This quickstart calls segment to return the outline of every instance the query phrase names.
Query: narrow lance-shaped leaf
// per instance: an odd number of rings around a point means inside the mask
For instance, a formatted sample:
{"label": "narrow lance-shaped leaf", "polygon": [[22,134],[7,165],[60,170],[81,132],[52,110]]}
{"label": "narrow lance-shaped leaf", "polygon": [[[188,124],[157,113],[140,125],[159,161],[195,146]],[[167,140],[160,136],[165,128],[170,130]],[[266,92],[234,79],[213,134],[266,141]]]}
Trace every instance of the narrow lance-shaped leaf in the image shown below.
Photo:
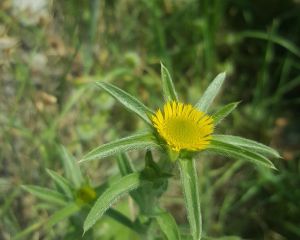
{"label": "narrow lance-shaped leaf", "polygon": [[138,221],[133,222],[127,217],[117,210],[111,208],[107,210],[105,214],[116,221],[134,231],[137,233],[143,233],[144,229],[144,226]]}
{"label": "narrow lance-shaped leaf", "polygon": [[165,235],[168,240],[180,240],[181,238],[179,230],[177,225],[176,222],[171,214],[167,212],[164,212],[159,214],[155,217],[157,221],[160,228]]}
{"label": "narrow lance-shaped leaf", "polygon": [[180,159],[179,164],[181,180],[183,190],[186,209],[189,222],[193,239],[193,240],[197,240],[201,239],[202,229],[202,221],[200,203],[198,181],[197,173],[194,159]]}
{"label": "narrow lance-shaped leaf", "polygon": [[219,92],[224,81],[226,76],[227,75],[223,72],[216,76],[217,77],[213,80],[205,91],[203,95],[200,99],[196,104],[195,107],[204,112],[207,112],[208,109],[215,98]]}
{"label": "narrow lance-shaped leaf", "polygon": [[50,228],[61,221],[69,217],[74,214],[80,210],[80,207],[75,203],[70,203],[65,207],[57,211],[51,216],[50,217],[47,221],[45,226],[47,227],[45,228]]}
{"label": "narrow lance-shaped leaf", "polygon": [[177,101],[178,99],[178,98],[173,82],[170,74],[167,68],[161,62],[161,75],[163,92],[165,101],[167,102],[172,101]]}
{"label": "narrow lance-shaped leaf", "polygon": [[[120,171],[122,176],[125,176],[135,172],[134,168],[131,163],[129,157],[126,153],[123,153],[119,155],[117,159],[118,165]],[[130,192],[130,194],[131,196],[137,204],[141,207],[143,202],[143,199],[141,191],[136,191],[134,190]]]}
{"label": "narrow lance-shaped leaf", "polygon": [[138,173],[133,173],[124,177],[123,177],[118,181],[106,190],[97,200],[90,211],[84,223],[84,232],[88,231],[103,215],[112,204],[119,198],[123,195],[141,186],[144,182],[145,181],[141,180],[141,175]]}
{"label": "narrow lance-shaped leaf", "polygon": [[226,105],[213,114],[212,117],[214,120],[214,125],[216,126],[218,124],[225,118],[238,106],[239,102],[233,102],[235,103],[231,103]]}
{"label": "narrow lance-shaped leaf", "polygon": [[243,138],[238,136],[226,135],[214,135],[213,138],[214,139],[218,141],[222,142],[241,147],[263,154],[277,158],[280,158],[280,156],[278,152],[274,149],[263,144],[255,141],[253,140]]}
{"label": "narrow lance-shaped leaf", "polygon": [[153,111],[151,110],[142,103],[137,99],[128,93],[117,87],[109,83],[101,82],[97,82],[96,84],[107,92],[122,104],[129,110],[135,113],[139,116],[147,123],[151,125],[151,120],[150,122],[149,116],[153,114]]}
{"label": "narrow lance-shaped leaf", "polygon": [[122,176],[125,176],[134,172],[134,169],[132,165],[128,155],[126,153],[122,153],[120,154],[119,154],[117,158],[118,166]]}
{"label": "narrow lance-shaped leaf", "polygon": [[134,135],[111,142],[100,146],[94,149],[84,156],[79,162],[81,163],[87,161],[98,159],[99,159],[120,153],[126,152],[132,150],[142,149],[146,149],[152,147],[158,146],[154,139],[152,134],[150,133],[145,133],[141,134],[138,134]]}
{"label": "narrow lance-shaped leaf", "polygon": [[71,184],[68,182],[69,181],[55,172],[49,169],[46,169],[46,171],[50,176],[59,188],[70,198],[73,196],[71,188]]}
{"label": "narrow lance-shaped leaf", "polygon": [[271,168],[276,169],[272,162],[262,155],[249,150],[245,148],[230,144],[229,143],[216,140],[213,139],[207,149],[225,156],[229,156],[243,160],[246,160],[261,166],[267,167]]}
{"label": "narrow lance-shaped leaf", "polygon": [[76,188],[79,188],[82,184],[84,182],[82,174],[77,162],[73,156],[67,151],[65,147],[61,146],[60,151],[61,156],[63,161],[64,169],[65,169],[67,178],[74,184]]}
{"label": "narrow lance-shaped leaf", "polygon": [[61,205],[65,205],[66,203],[64,196],[58,192],[55,191],[47,188],[44,188],[36,186],[27,185],[23,185],[22,188],[35,196],[43,200],[54,204]]}

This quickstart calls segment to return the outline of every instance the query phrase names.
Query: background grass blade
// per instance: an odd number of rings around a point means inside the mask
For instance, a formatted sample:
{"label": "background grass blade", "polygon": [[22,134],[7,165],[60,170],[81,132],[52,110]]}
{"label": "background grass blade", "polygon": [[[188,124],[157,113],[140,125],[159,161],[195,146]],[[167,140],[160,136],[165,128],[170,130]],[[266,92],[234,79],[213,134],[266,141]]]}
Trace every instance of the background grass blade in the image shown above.
{"label": "background grass blade", "polygon": [[274,149],[265,145],[252,140],[243,138],[241,137],[229,135],[214,135],[213,138],[214,139],[218,141],[234,145],[245,148],[249,150],[252,150],[256,152],[277,158],[280,158],[280,156],[278,152]]}
{"label": "background grass blade", "polygon": [[151,110],[142,103],[137,99],[128,93],[117,87],[109,83],[101,82],[97,82],[96,84],[107,92],[122,104],[129,110],[133,112],[143,119],[145,122],[151,125],[151,122],[148,116],[153,114],[153,111]]}
{"label": "background grass blade", "polygon": [[179,230],[177,224],[175,220],[171,214],[167,212],[162,212],[164,213],[161,213],[155,217],[158,224],[160,228],[165,235],[168,240],[180,240],[181,238]]}
{"label": "background grass blade", "polygon": [[100,219],[106,211],[115,201],[123,195],[141,186],[142,184],[141,177],[139,173],[133,173],[131,174],[126,176],[121,178],[121,179],[106,190],[97,200],[90,211],[84,223],[84,232],[88,231],[96,222],[96,221]]}
{"label": "background grass blade", "polygon": [[211,150],[220,154],[227,156],[229,156],[243,160],[246,160],[256,164],[259,165],[270,168],[275,169],[276,169],[272,162],[268,159],[262,155],[241,147],[224,142],[216,140],[213,139],[210,144],[207,150]]}
{"label": "background grass blade", "polygon": [[204,112],[207,112],[208,109],[215,98],[219,92],[224,81],[226,76],[225,72],[218,74],[205,91],[203,95],[200,99],[196,104],[195,107]]}
{"label": "background grass blade", "polygon": [[56,205],[66,205],[66,202],[64,196],[58,192],[55,191],[50,189],[36,186],[27,185],[23,185],[22,188],[26,191],[32,194],[38,198],[40,198],[40,199]]}
{"label": "background grass blade", "polygon": [[44,221],[40,221],[40,222],[35,223],[26,228],[20,232],[19,232],[14,236],[10,239],[15,240],[20,240],[27,239],[29,238],[24,238],[33,232],[40,228],[42,228],[42,226],[44,223]]}
{"label": "background grass blade", "polygon": [[197,240],[201,239],[202,229],[202,221],[200,203],[198,181],[197,173],[194,159],[190,160],[191,159],[180,159],[179,162],[180,173],[183,190],[186,210],[187,210],[187,214],[190,225],[193,240]]}
{"label": "background grass blade", "polygon": [[273,34],[269,34],[265,32],[257,31],[244,31],[240,33],[239,36],[240,39],[245,38],[253,38],[260,39],[264,40],[271,41],[285,48],[289,51],[294,54],[298,57],[300,57],[300,49],[292,42],[280,36]]}
{"label": "background grass blade", "polygon": [[228,104],[224,106],[212,115],[212,116],[214,120],[214,125],[216,126],[218,124],[225,118],[238,106],[239,102],[235,102]]}
{"label": "background grass blade", "polygon": [[92,160],[99,159],[110,156],[116,154],[129,151],[131,150],[144,149],[156,146],[158,146],[153,137],[151,133],[142,133],[144,134],[139,134],[130,136],[125,138],[119,139],[115,141],[102,145],[94,149],[84,156],[80,161],[80,163],[83,162]]}
{"label": "background grass blade", "polygon": [[178,99],[178,98],[173,82],[170,74],[167,68],[161,62],[161,75],[163,92],[164,98],[166,102],[173,101],[177,101]]}

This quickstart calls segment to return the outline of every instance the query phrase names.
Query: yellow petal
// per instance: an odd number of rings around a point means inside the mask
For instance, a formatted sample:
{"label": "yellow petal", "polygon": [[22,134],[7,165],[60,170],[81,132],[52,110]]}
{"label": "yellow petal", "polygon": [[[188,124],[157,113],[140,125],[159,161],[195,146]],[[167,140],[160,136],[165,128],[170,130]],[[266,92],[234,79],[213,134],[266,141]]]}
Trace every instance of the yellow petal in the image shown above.
{"label": "yellow petal", "polygon": [[202,150],[206,148],[210,142],[212,133],[214,129],[212,117],[200,111],[189,104],[180,103],[173,101],[165,104],[163,108],[163,113],[160,109],[151,117],[152,121],[159,135],[165,140],[169,147],[178,152],[179,151],[185,149],[185,150],[198,151]]}

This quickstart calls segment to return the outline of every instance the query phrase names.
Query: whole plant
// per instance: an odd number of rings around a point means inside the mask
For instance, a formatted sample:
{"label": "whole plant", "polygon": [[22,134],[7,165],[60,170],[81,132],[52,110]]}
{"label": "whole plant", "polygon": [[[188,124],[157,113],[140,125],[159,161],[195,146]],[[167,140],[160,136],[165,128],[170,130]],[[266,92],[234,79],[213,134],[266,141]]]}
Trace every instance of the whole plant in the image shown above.
{"label": "whole plant", "polygon": [[[213,152],[224,156],[250,162],[268,168],[276,169],[269,158],[280,158],[278,152],[270,147],[252,140],[237,136],[217,134],[217,125],[235,109],[239,102],[230,103],[211,114],[210,107],[220,90],[225,79],[225,73],[219,74],[210,84],[203,94],[195,104],[185,103],[178,95],[169,72],[165,66],[161,63],[161,73],[163,100],[160,108],[154,111],[146,106],[136,98],[125,91],[110,83],[102,81],[96,82],[97,86],[114,98],[133,114],[142,119],[146,127],[127,137],[115,140],[95,148],[80,159],[79,164],[115,156],[121,177],[111,185],[106,186],[105,183],[98,188],[92,188],[90,184],[84,180],[77,164],[69,162],[69,177],[73,178],[76,188],[67,180],[51,170],[47,170],[62,192],[55,193],[52,189],[51,193],[59,197],[62,208],[50,218],[50,227],[69,216],[81,211],[84,219],[82,222],[83,236],[88,235],[95,225],[105,214],[139,234],[142,239],[167,239],[171,240],[184,239],[198,240],[202,238],[202,217],[201,213],[197,165],[200,159],[204,157],[206,152]],[[189,225],[188,233],[178,226],[171,212],[164,209],[160,204],[160,199],[167,190],[170,178],[176,177],[176,172],[179,172],[185,207]],[[126,194],[130,195],[138,208],[134,221],[112,207],[116,201]],[[144,155],[144,168],[137,170],[133,165],[127,151],[141,151]],[[45,195],[48,190],[34,186],[24,186],[25,189],[40,197],[42,191]],[[161,234],[157,234],[153,229],[156,225],[160,229]],[[80,179],[75,178],[80,175]]]}

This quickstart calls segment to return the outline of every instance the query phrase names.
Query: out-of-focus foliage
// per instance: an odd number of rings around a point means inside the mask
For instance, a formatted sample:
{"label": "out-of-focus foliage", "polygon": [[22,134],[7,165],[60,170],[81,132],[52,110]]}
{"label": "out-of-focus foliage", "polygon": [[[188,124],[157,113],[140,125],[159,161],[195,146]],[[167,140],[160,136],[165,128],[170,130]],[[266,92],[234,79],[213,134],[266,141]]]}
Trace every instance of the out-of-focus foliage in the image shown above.
{"label": "out-of-focus foliage", "polygon": [[[283,157],[276,165],[279,171],[267,172],[258,168],[254,171],[242,162],[224,161],[210,154],[200,162],[199,172],[201,187],[200,191],[204,218],[203,232],[210,236],[220,237],[233,235],[253,239],[300,239],[299,224],[300,214],[297,205],[300,201],[299,189],[299,120],[300,18],[300,5],[298,0],[257,0],[253,1],[243,0],[90,0],[86,1],[2,0],[0,5],[0,239],[10,239],[31,226],[24,239],[66,239],[67,229],[77,228],[78,222],[68,221],[45,234],[43,223],[54,210],[20,188],[22,184],[53,187],[45,168],[66,174],[63,164],[64,155],[61,150],[61,143],[78,159],[92,147],[126,135],[143,123],[122,109],[111,97],[101,93],[88,83],[98,80],[112,82],[141,99],[148,107],[157,108],[160,103],[160,60],[166,65],[172,74],[179,95],[187,102],[196,102],[216,73],[226,71],[228,78],[222,96],[218,101],[225,104],[240,99],[239,109],[220,126],[224,132],[249,137],[279,149]],[[106,160],[94,164],[83,174],[98,184],[114,175],[117,171],[115,161]],[[133,239],[132,232],[105,217],[99,225],[99,235],[104,239]],[[178,222],[183,224],[187,222],[180,204],[183,196],[176,186],[171,188],[162,201],[173,214]],[[134,213],[134,209],[125,198],[119,206],[121,211]],[[138,167],[142,162],[136,161]]]}

